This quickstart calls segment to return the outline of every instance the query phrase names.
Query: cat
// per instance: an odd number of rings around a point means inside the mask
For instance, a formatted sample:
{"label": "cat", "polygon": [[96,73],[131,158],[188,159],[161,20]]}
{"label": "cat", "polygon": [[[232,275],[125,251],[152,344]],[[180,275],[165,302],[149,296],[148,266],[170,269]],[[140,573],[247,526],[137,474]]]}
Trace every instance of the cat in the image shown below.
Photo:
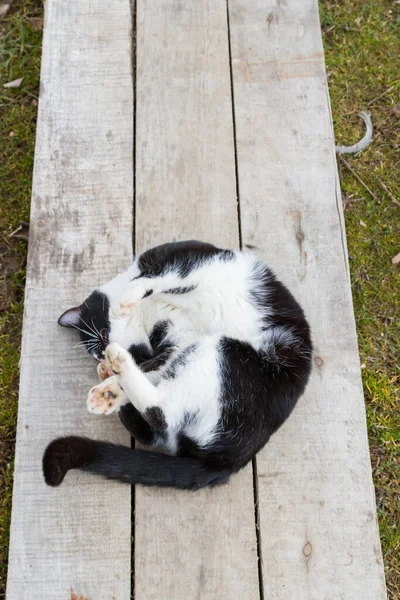
{"label": "cat", "polygon": [[111,443],[72,436],[55,439],[48,445],[43,458],[43,468],[46,484],[59,486],[69,469],[79,469],[132,484],[154,485],[194,490],[223,483],[250,461],[289,416],[307,384],[311,369],[312,347],[310,329],[302,309],[289,291],[252,252],[221,249],[197,240],[165,244],[148,250],[139,256],[128,270],[94,291],[81,305],[68,310],[58,319],[61,326],[74,328],[79,332],[83,347],[99,362],[98,369],[102,382],[89,392],[88,409],[97,414],[117,412],[122,423],[140,444],[165,448],[168,453],[138,450]]}

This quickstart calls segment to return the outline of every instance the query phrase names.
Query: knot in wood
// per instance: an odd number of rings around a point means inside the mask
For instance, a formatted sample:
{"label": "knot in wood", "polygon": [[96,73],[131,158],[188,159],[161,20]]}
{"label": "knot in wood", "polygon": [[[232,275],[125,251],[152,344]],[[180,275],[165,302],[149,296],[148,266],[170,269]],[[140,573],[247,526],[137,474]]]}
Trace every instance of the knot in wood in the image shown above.
{"label": "knot in wood", "polygon": [[312,552],[312,545],[308,540],[304,545],[302,550],[303,554],[306,558],[309,558],[311,556]]}
{"label": "knot in wood", "polygon": [[324,362],[322,358],[318,356],[317,355],[314,359],[315,364],[320,368],[324,365]]}

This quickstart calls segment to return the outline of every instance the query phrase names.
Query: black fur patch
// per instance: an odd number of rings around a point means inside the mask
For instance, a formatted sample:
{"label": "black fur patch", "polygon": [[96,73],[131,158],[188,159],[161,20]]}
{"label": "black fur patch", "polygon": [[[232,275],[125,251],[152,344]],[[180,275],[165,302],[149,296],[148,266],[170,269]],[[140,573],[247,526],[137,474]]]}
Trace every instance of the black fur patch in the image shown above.
{"label": "black fur patch", "polygon": [[155,407],[147,408],[144,414],[144,419],[148,422],[152,429],[158,432],[164,432],[167,428],[167,424],[164,413],[160,407]]}
{"label": "black fur patch", "polygon": [[138,266],[141,271],[141,276],[152,277],[156,277],[163,274],[172,268],[176,270],[182,278],[187,277],[194,267],[211,258],[218,255],[225,260],[231,260],[234,255],[233,251],[220,249],[210,244],[193,240],[188,241],[164,244],[148,250],[141,255],[138,259]]}
{"label": "black fur patch", "polygon": [[145,361],[140,365],[142,370],[142,371],[146,372],[157,371],[164,365],[170,357],[173,352],[172,347],[159,354]]}
{"label": "black fur patch", "polygon": [[140,413],[130,402],[121,406],[118,413],[121,422],[129,432],[133,438],[143,445],[152,445],[154,436],[152,429],[148,422],[143,417]]}
{"label": "black fur patch", "polygon": [[170,323],[167,319],[163,321],[159,321],[155,324],[151,333],[149,337],[150,344],[154,352],[161,352],[171,345],[166,339],[170,325]]}
{"label": "black fur patch", "polygon": [[196,289],[197,286],[193,285],[192,286],[172,288],[164,291],[161,293],[170,294],[185,294],[190,292]]}
{"label": "black fur patch", "polygon": [[166,338],[170,324],[169,321],[159,321],[154,327],[149,337],[149,346],[145,344],[139,344],[133,345],[128,349],[137,364],[140,365],[143,371],[148,372],[153,370],[157,370],[166,363],[173,350],[172,345]]}
{"label": "black fur patch", "polygon": [[140,365],[153,357],[153,353],[152,348],[147,346],[147,345],[143,343],[141,344],[134,344],[130,346],[128,350],[132,356],[137,365]]}
{"label": "black fur patch", "polygon": [[175,378],[180,367],[182,367],[186,365],[190,357],[196,350],[199,344],[195,343],[189,346],[183,351],[175,358],[173,360],[163,375],[163,379],[173,379]]}
{"label": "black fur patch", "polygon": [[164,365],[173,352],[173,345],[167,338],[168,331],[170,326],[170,322],[166,320],[156,323],[149,337],[149,339],[153,354],[152,358],[141,368],[147,372],[153,370],[157,370]]}
{"label": "black fur patch", "polygon": [[190,438],[184,433],[180,433],[178,437],[178,455],[181,456],[195,457],[200,459],[204,459],[206,452],[199,447],[197,443]]}
{"label": "black fur patch", "polygon": [[244,466],[267,442],[272,434],[281,426],[291,413],[298,399],[303,393],[308,380],[311,368],[311,343],[307,329],[303,339],[305,353],[301,352],[297,346],[287,347],[287,352],[291,352],[290,364],[280,365],[261,352],[257,352],[251,345],[234,339],[224,338],[220,341],[221,387],[220,403],[222,410],[220,427],[224,430],[224,435],[216,438],[207,450],[206,458],[221,465],[231,464],[235,470]]}

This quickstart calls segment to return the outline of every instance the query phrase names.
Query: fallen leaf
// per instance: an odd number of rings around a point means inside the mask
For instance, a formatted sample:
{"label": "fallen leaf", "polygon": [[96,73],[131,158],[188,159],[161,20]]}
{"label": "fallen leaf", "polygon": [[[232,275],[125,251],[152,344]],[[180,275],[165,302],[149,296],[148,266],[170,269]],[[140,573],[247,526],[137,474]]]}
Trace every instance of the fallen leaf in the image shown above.
{"label": "fallen leaf", "polygon": [[6,4],[4,4],[0,5],[0,17],[4,17],[7,13],[10,7],[10,4],[8,3]]}
{"label": "fallen leaf", "polygon": [[366,228],[367,226],[361,219],[360,221],[360,225]]}
{"label": "fallen leaf", "polygon": [[14,80],[3,85],[4,88],[19,88],[24,78],[25,77],[21,77],[21,78]]}
{"label": "fallen leaf", "polygon": [[393,257],[391,261],[393,263],[391,264],[396,264],[400,263],[400,253],[399,253]]}
{"label": "fallen leaf", "polygon": [[71,596],[70,600],[91,600],[87,598],[80,596],[78,597],[75,593],[73,589],[71,589]]}
{"label": "fallen leaf", "polygon": [[34,18],[27,19],[31,25],[35,30],[39,30],[43,29],[44,20],[41,18],[34,17]]}
{"label": "fallen leaf", "polygon": [[32,107],[33,106],[37,106],[38,105],[38,101],[35,99],[34,98],[31,102]]}
{"label": "fallen leaf", "polygon": [[19,225],[16,230],[15,230],[7,236],[10,238],[16,238],[20,239],[29,240],[29,224],[23,221],[20,221]]}

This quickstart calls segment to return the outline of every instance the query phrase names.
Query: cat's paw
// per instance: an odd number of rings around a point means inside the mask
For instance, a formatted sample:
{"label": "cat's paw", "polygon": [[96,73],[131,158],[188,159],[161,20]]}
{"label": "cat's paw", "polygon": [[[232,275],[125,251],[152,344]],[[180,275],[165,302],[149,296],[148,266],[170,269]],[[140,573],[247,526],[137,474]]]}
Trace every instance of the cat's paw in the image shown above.
{"label": "cat's paw", "polygon": [[120,386],[118,381],[118,377],[115,376],[107,378],[107,380],[91,389],[88,395],[87,402],[87,408],[90,413],[99,415],[101,414],[108,416],[118,408],[125,397],[125,395]]}
{"label": "cat's paw", "polygon": [[113,316],[116,318],[124,318],[128,316],[133,308],[133,304],[130,303],[126,305],[120,304],[118,305],[113,307],[111,311]]}
{"label": "cat's paw", "polygon": [[152,291],[147,289],[147,287],[136,281],[133,288],[127,290],[122,294],[120,304],[117,306],[113,307],[112,312],[114,316],[122,318],[128,316],[137,304],[139,302],[147,296],[151,295]]}
{"label": "cat's paw", "polygon": [[111,343],[106,349],[105,356],[106,366],[111,369],[114,374],[118,375],[122,373],[125,369],[128,363],[131,358],[129,352],[124,349],[117,343]]}
{"label": "cat's paw", "polygon": [[97,371],[98,377],[101,382],[113,375],[113,371],[108,367],[104,361],[99,363],[98,362]]}

